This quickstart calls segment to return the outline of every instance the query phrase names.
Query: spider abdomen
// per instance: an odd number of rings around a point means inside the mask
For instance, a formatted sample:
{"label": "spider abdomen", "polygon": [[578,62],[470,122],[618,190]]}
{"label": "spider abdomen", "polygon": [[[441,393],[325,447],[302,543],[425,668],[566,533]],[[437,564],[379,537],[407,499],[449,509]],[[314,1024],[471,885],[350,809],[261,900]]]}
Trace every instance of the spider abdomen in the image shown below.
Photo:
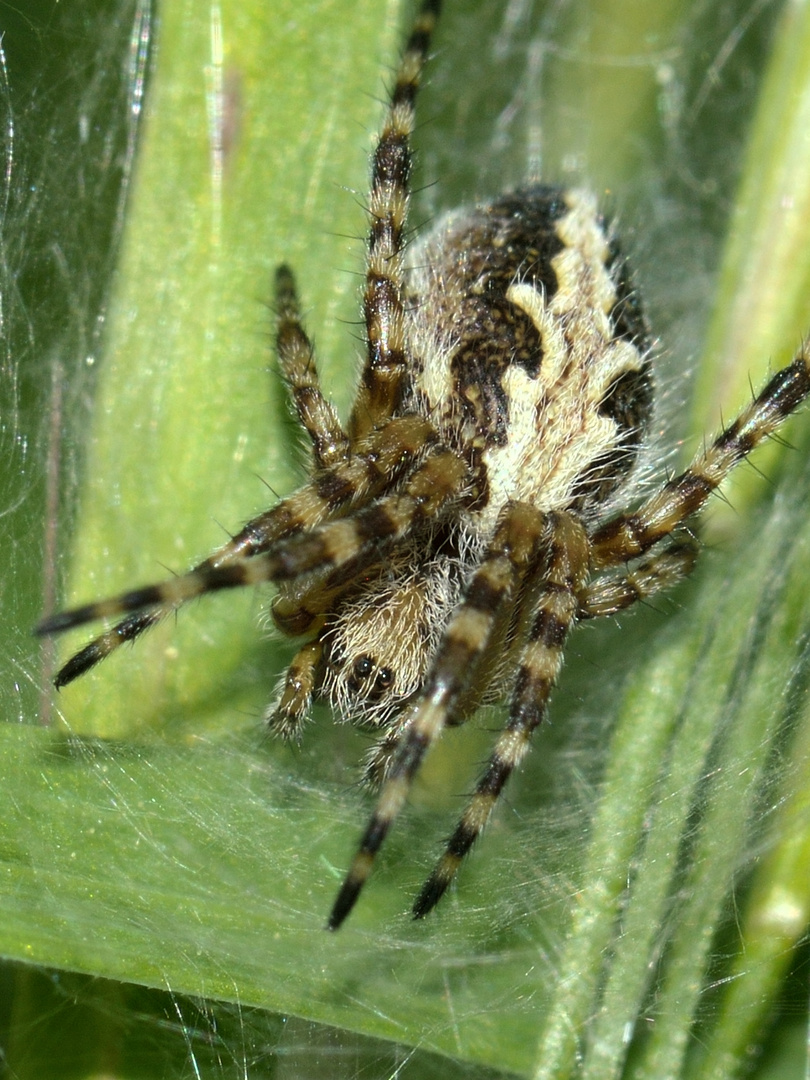
{"label": "spider abdomen", "polygon": [[590,193],[536,185],[507,194],[490,204],[447,214],[411,252],[408,285],[409,330],[413,361],[405,405],[423,413],[438,427],[441,437],[467,457],[478,474],[476,510],[482,531],[490,530],[500,508],[509,500],[527,501],[543,511],[574,508],[587,515],[617,489],[630,472],[649,423],[652,404],[648,331],[619,256]]}

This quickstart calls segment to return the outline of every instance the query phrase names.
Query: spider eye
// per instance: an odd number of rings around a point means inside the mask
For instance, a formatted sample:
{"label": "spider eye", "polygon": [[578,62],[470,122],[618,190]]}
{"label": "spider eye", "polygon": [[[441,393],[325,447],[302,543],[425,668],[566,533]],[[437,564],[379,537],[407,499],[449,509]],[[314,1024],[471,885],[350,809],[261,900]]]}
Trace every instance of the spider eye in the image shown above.
{"label": "spider eye", "polygon": [[365,680],[371,673],[374,667],[374,663],[371,657],[364,655],[355,660],[352,669],[352,673],[355,679],[360,680]]}
{"label": "spider eye", "polygon": [[375,688],[380,691],[386,691],[392,687],[394,680],[394,672],[389,668],[383,666],[378,673],[375,683]]}

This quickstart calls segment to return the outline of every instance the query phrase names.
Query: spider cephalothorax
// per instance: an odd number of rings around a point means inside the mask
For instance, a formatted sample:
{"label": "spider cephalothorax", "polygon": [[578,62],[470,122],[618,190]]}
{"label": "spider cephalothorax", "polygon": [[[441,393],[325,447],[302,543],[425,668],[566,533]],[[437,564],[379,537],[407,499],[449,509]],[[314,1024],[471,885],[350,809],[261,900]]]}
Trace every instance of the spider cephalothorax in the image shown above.
{"label": "spider cephalothorax", "polygon": [[368,352],[352,414],[345,428],[320,390],[312,348],[301,322],[292,275],[284,266],[277,273],[278,357],[301,422],[313,445],[312,477],[300,490],[246,525],[233,539],[182,577],[46,618],[38,631],[50,634],[103,616],[129,615],[70,659],[55,679],[61,687],[192,597],[218,589],[271,581],[280,589],[271,610],[282,632],[304,638],[266,719],[282,737],[299,737],[314,697],[327,698],[341,716],[379,731],[366,774],[379,788],[378,800],[328,921],[334,930],[350,912],[428,748],[447,725],[462,723],[483,701],[508,698],[508,716],[467,807],[413,909],[418,918],[435,906],[478,835],[545,713],[569,633],[578,620],[611,614],[667,587],[690,572],[697,552],[687,526],[732,468],[773,431],[810,391],[808,359],[803,350],[685,470],[631,508],[633,471],[651,419],[650,337],[614,238],[587,192],[534,185],[447,215],[404,256],[414,100],[440,0],[426,0],[407,43],[373,159],[364,312]]}

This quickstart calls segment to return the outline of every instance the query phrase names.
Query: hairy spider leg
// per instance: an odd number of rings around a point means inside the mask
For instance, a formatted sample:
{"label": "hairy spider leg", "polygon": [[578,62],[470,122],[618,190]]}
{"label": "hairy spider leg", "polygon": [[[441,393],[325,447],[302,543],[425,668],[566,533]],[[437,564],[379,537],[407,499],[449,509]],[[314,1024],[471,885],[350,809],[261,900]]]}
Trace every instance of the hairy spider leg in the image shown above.
{"label": "hairy spider leg", "polygon": [[[617,517],[596,530],[589,543],[590,552],[582,566],[579,588],[553,587],[548,595],[570,595],[560,618],[559,653],[581,605],[587,610],[588,598],[585,583],[587,573],[607,569],[640,557],[695,515],[731,470],[786,419],[810,393],[810,368],[804,347],[790,365],[775,374],[760,394],[683,473],[669,481],[633,513]],[[454,636],[457,617],[466,610],[466,601],[449,626],[423,690],[406,723],[401,741],[392,758],[374,811],[333,908],[327,927],[336,930],[351,911],[372,869],[374,858],[404,803],[413,778],[426,751],[452,716],[452,702],[474,677],[474,663],[488,643],[493,617],[479,621],[477,640],[472,634],[467,642],[470,656],[459,659]],[[556,672],[548,683],[542,682],[554,668],[541,627],[548,614],[542,600],[532,631],[540,627],[536,670],[540,675],[535,696],[524,698],[519,675],[507,728],[468,809],[438,865],[414,904],[414,916],[421,917],[434,906],[454,875],[461,859],[482,829],[494,799],[512,769],[507,744],[512,744],[511,717],[534,716],[539,724]],[[635,571],[611,583],[615,590],[611,597],[604,583],[597,583],[591,596],[593,604],[624,607],[689,573],[696,559],[691,544],[679,541],[638,565]],[[531,732],[518,721],[520,756]],[[487,560],[471,579],[475,583]],[[564,570],[575,566],[561,561]],[[581,528],[571,515],[564,516]]]}
{"label": "hairy spider leg", "polygon": [[[287,381],[299,419],[311,439],[316,467],[324,468],[344,462],[350,454],[348,437],[342,430],[332,407],[324,398],[320,388],[313,350],[301,323],[293,274],[283,265],[276,272],[277,354],[282,373]],[[164,618],[168,611],[140,612],[124,620],[87,645],[61,668],[55,679],[56,688],[60,688],[86,672],[125,643],[131,642]],[[286,534],[278,525],[279,516],[275,508],[249,523],[234,537],[193,569],[197,572],[252,556],[265,549],[268,543]]]}
{"label": "hairy spider leg", "polygon": [[465,588],[463,599],[449,621],[420,694],[408,711],[399,746],[390,764],[375,807],[335,902],[327,924],[329,929],[337,929],[352,909],[372,869],[374,859],[405,802],[414,777],[427,751],[447,724],[460,722],[457,708],[475,682],[477,673],[505,607],[547,549],[549,541],[549,516],[526,503],[510,503],[502,511],[487,552]]}
{"label": "hairy spider leg", "polygon": [[332,521],[279,542],[268,551],[249,560],[191,571],[181,576],[52,615],[41,622],[37,629],[40,634],[57,633],[99,618],[111,617],[148,607],[171,608],[209,592],[272,581],[277,583],[289,581],[323,570],[326,589],[350,582],[365,568],[378,560],[387,548],[401,540],[413,530],[428,523],[463,493],[468,479],[468,466],[454,451],[438,446],[416,467],[400,493],[380,497],[350,517]]}
{"label": "hairy spider leg", "polygon": [[589,584],[579,598],[578,621],[613,615],[670,588],[691,574],[699,554],[699,543],[695,537],[684,536],[634,566],[625,574],[598,580]]}
{"label": "hairy spider leg", "polygon": [[[685,536],[649,558],[640,562],[625,574],[588,583],[578,596],[577,621],[613,615],[672,587],[692,572],[700,550],[697,538]],[[372,787],[380,787],[387,775],[402,737],[403,722],[399,721],[388,728],[368,753],[363,780]],[[504,642],[508,651],[504,667],[508,669],[519,662],[526,631],[523,626],[533,616],[539,602],[538,593],[529,587],[521,604],[527,611],[514,620],[515,638],[512,643]],[[539,596],[543,591],[544,579],[541,574]]]}
{"label": "hairy spider leg", "polygon": [[[414,102],[431,34],[440,8],[440,0],[426,0],[408,41],[390,99],[387,117],[372,163],[368,267],[364,303],[368,344],[367,360],[351,421],[352,445],[359,453],[365,436],[384,425],[396,408],[405,363],[403,307],[403,232],[406,222],[412,154],[409,143],[414,121]],[[280,266],[275,277],[279,317],[277,339],[280,364],[290,384],[297,413],[312,442],[316,465],[324,466],[346,464],[349,459],[348,439],[333,410],[320,391],[312,347],[301,323],[293,276],[288,267]],[[128,617],[87,645],[65,664],[53,679],[57,689],[69,684],[127,642],[133,641],[172,611],[176,604]],[[289,532],[276,527],[286,502],[248,523],[240,533],[189,572],[196,576],[259,554]],[[320,517],[310,517],[296,528],[308,528],[325,518],[334,507],[330,505]],[[50,633],[48,618],[37,629],[37,633]]]}
{"label": "hairy spider leg", "polygon": [[[372,433],[352,457],[316,474],[310,483],[245,525],[236,536],[186,574],[173,580],[179,582],[191,578],[201,583],[209,574],[254,558],[268,551],[274,544],[314,527],[336,512],[350,509],[387,488],[407,473],[435,437],[432,425],[421,417],[407,416],[393,419],[382,431]],[[60,688],[86,672],[126,642],[133,640],[185,601],[181,596],[171,601],[168,590],[165,602],[153,601],[154,610],[139,613],[124,620],[92,641],[67,661],[55,678],[55,685]],[[116,608],[107,601],[81,607],[84,617],[65,622],[66,613],[58,613],[43,619],[35,630],[38,635],[50,634],[100,618],[136,610],[144,604]]]}
{"label": "hairy spider leg", "polygon": [[313,347],[302,324],[294,277],[290,267],[282,265],[277,269],[275,278],[276,294],[275,299],[277,318],[276,349],[278,360],[300,422],[310,438],[314,457],[313,463],[316,469],[325,469],[346,461],[352,453],[349,438],[343,429],[333,406],[324,396],[321,389]]}
{"label": "hairy spider leg", "polygon": [[810,353],[804,345],[791,364],[777,372],[762,390],[729,426],[725,427],[708,447],[696,455],[692,463],[684,472],[665,483],[660,490],[645,500],[637,510],[609,521],[592,535],[591,567],[595,571],[609,568],[634,559],[643,554],[698,512],[735,466],[745,459],[758,444],[773,433],[810,393]]}
{"label": "hairy spider leg", "polygon": [[568,513],[549,514],[551,531],[548,562],[541,594],[518,662],[507,725],[500,734],[484,771],[442,855],[414,903],[412,911],[415,918],[422,918],[437,904],[455,876],[461,863],[483,830],[508,779],[528,752],[532,734],[546,717],[549,699],[562,667],[564,645],[576,619],[580,596],[587,582],[589,545],[584,526],[579,519]]}
{"label": "hairy spider leg", "polygon": [[397,72],[381,134],[372,158],[366,279],[363,303],[367,340],[367,355],[349,425],[353,444],[393,415],[400,403],[403,377],[409,366],[405,335],[404,284],[404,238],[409,204],[412,157],[410,139],[414,126],[414,105],[432,33],[440,10],[440,0],[426,0],[416,18]]}
{"label": "hairy spider leg", "polygon": [[[508,722],[469,803],[439,862],[414,903],[413,917],[422,918],[436,905],[455,875],[461,862],[483,829],[505,783],[527,752],[531,735],[545,715],[551,691],[561,669],[565,639],[578,618],[611,614],[671,585],[691,572],[697,557],[697,543],[693,538],[681,539],[640,563],[624,577],[587,586],[588,562],[598,565],[604,549],[611,550],[611,561],[625,561],[651,548],[700,510],[728,473],[784,421],[810,392],[810,374],[806,355],[803,350],[791,366],[778,372],[753,402],[694,460],[690,468],[664,486],[663,490],[646,501],[635,515],[627,515],[597,531],[593,541],[595,551],[589,561],[590,544],[581,524],[573,517],[560,514],[547,573],[547,582],[518,672]],[[620,555],[609,545],[614,537],[625,538]]]}

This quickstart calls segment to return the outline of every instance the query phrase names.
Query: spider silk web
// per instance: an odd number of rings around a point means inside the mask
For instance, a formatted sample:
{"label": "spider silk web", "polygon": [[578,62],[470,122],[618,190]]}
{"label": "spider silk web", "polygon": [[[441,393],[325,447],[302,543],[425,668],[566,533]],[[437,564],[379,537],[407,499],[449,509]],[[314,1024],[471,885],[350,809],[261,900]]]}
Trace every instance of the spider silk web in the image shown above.
{"label": "spider silk web", "polygon": [[[369,739],[317,712],[299,749],[268,741],[259,716],[292,649],[265,633],[266,594],[207,598],[54,699],[47,690],[56,655],[29,637],[40,611],[180,571],[300,479],[300,442],[269,360],[271,270],[282,257],[295,266],[325,385],[345,416],[361,337],[357,315],[368,148],[407,12],[366,0],[353,6],[352,24],[332,5],[203,3],[178,22],[177,7],[137,0],[30,3],[0,9],[4,56],[0,84],[2,295],[0,526],[4,548],[0,752],[3,769],[0,1046],[9,1075],[46,1077],[105,1070],[112,1076],[333,1078],[727,1076],[753,1063],[754,1075],[799,1075],[807,1061],[806,804],[809,605],[805,413],[790,431],[796,451],[766,468],[753,508],[732,484],[736,520],[717,535],[695,580],[648,608],[574,634],[548,725],[453,891],[430,920],[413,925],[404,914],[456,816],[503,713],[492,707],[441,740],[351,922],[336,936],[321,928],[369,805],[355,778]],[[778,3],[677,4],[644,32],[585,0],[447,3],[420,107],[414,224],[532,177],[594,186],[617,216],[657,338],[660,409],[644,486],[689,456],[688,407],[747,137],[782,9]],[[143,126],[148,103],[177,124]]]}

